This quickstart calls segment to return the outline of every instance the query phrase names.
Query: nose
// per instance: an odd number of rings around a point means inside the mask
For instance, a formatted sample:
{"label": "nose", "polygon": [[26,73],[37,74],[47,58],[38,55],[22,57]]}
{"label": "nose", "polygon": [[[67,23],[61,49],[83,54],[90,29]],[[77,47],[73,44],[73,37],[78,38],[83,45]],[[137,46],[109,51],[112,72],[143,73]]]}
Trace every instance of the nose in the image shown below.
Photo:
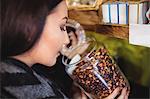
{"label": "nose", "polygon": [[67,31],[65,31],[65,37],[64,44],[66,45],[70,43],[69,37]]}

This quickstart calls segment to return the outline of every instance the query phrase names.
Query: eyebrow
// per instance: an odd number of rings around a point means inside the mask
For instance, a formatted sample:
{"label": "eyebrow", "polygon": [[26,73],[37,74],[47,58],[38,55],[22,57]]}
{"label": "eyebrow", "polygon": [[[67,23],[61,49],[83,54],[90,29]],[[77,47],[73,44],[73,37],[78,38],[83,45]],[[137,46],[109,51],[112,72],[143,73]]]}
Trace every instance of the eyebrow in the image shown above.
{"label": "eyebrow", "polygon": [[61,18],[64,19],[68,20],[68,17],[63,17],[65,18]]}
{"label": "eyebrow", "polygon": [[62,20],[66,19],[66,23],[68,19],[68,18],[69,17],[63,17]]}

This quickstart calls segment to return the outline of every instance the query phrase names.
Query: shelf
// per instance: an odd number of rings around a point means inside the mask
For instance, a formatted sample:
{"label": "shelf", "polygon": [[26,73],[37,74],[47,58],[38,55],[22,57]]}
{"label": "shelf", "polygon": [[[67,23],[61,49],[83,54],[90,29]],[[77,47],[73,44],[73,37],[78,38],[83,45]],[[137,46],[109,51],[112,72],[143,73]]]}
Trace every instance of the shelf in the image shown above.
{"label": "shelf", "polygon": [[85,30],[87,31],[91,31],[105,35],[118,38],[129,40],[128,39],[129,36],[128,35],[129,31],[128,26],[116,25],[108,25],[99,24],[95,25],[82,25]]}
{"label": "shelf", "polygon": [[103,19],[102,16],[102,11],[101,4],[102,4],[108,1],[111,2],[119,1],[122,2],[133,2],[146,1],[150,1],[148,0],[99,0],[100,2],[99,9],[94,10],[93,8],[93,10],[89,10],[88,8],[88,10],[84,9],[85,10],[81,9],[83,10],[79,9],[81,10],[73,9],[69,9],[69,18],[73,19],[77,21],[83,26],[85,30],[90,31],[96,32],[101,34],[113,37],[124,39],[128,40],[129,38],[129,27],[128,25],[124,25],[110,24],[104,24],[102,20]]}
{"label": "shelf", "polygon": [[101,14],[101,10],[94,11],[96,10],[87,11],[71,10],[69,10],[69,18],[73,19],[79,22],[83,27],[86,31],[91,31],[105,35],[109,36],[123,39],[127,39],[128,41],[129,33],[129,26],[127,25],[110,24],[102,24],[102,18],[99,16],[103,16]]}
{"label": "shelf", "polygon": [[98,11],[96,10],[87,10],[89,11],[83,10],[85,11],[81,10],[82,11],[78,10],[69,10],[68,15],[69,13],[69,18],[73,19],[77,21],[81,24],[92,25],[99,24],[100,23],[99,14],[98,16]]}

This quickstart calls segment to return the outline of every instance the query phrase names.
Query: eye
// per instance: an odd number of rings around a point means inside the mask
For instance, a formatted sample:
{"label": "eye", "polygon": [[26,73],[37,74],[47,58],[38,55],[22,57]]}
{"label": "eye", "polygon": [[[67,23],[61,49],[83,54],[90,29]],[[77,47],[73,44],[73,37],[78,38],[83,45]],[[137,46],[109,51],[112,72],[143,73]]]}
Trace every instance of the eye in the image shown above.
{"label": "eye", "polygon": [[60,27],[61,32],[62,31],[66,31],[66,27],[67,26],[63,25],[61,26]]}

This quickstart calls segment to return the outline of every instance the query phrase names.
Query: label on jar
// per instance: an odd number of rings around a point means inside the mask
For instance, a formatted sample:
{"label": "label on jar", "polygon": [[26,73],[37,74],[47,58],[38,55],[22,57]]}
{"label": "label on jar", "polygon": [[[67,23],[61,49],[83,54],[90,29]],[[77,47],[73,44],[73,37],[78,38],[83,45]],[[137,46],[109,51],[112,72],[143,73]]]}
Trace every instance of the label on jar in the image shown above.
{"label": "label on jar", "polygon": [[68,73],[68,74],[72,75],[73,70],[77,67],[76,64],[81,58],[82,57],[78,54],[76,54],[71,60],[69,64],[70,64],[70,65],[67,71]]}

